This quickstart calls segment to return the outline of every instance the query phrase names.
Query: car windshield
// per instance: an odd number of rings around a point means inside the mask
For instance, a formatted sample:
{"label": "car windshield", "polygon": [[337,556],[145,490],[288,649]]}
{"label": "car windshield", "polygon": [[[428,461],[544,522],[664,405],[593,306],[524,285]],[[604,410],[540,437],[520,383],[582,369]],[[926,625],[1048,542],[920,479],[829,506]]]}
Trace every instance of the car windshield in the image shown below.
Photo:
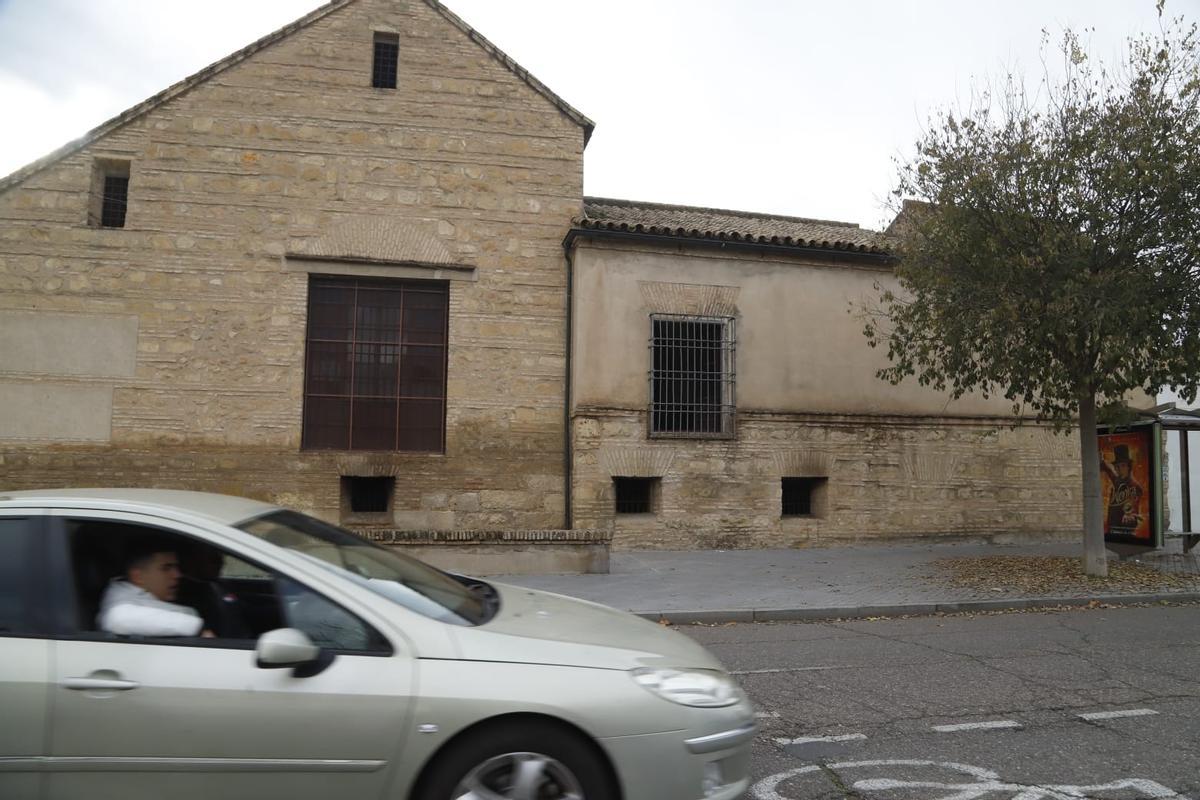
{"label": "car windshield", "polygon": [[295,511],[281,510],[238,523],[235,527],[282,548],[304,556],[317,565],[334,572],[412,611],[437,620],[457,625],[477,625],[486,621],[495,613],[496,597],[494,590],[484,582],[457,578],[410,557],[361,539],[337,527]]}

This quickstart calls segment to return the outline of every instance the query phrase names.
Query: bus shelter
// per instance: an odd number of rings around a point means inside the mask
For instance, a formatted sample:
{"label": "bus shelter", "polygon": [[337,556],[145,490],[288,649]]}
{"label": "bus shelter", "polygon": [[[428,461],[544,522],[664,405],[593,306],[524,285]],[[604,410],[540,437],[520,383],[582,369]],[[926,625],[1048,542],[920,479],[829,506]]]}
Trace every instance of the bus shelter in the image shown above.
{"label": "bus shelter", "polygon": [[1139,413],[1139,419],[1130,425],[1102,427],[1098,436],[1101,464],[1105,538],[1107,543],[1161,548],[1166,537],[1182,537],[1185,552],[1190,551],[1200,540],[1200,410],[1181,409],[1170,403]]}

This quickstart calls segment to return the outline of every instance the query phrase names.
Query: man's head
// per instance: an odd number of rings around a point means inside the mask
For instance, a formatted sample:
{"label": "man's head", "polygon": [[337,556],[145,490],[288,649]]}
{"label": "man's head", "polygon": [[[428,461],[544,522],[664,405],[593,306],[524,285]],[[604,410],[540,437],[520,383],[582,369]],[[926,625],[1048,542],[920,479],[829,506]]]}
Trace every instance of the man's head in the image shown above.
{"label": "man's head", "polygon": [[1115,446],[1114,451],[1114,462],[1119,476],[1123,479],[1128,479],[1131,473],[1132,467],[1132,462],[1129,451],[1128,445],[1120,444]]}
{"label": "man's head", "polygon": [[126,563],[126,577],[129,582],[143,589],[158,599],[167,602],[175,600],[181,573],[178,559],[173,546],[164,540],[148,539],[134,542],[129,551]]}

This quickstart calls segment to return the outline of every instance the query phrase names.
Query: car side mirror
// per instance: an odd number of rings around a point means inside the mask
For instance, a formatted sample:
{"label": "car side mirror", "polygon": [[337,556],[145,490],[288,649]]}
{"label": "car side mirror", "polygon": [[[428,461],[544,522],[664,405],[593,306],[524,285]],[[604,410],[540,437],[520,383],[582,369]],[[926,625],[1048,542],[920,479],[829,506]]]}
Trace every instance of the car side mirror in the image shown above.
{"label": "car side mirror", "polygon": [[323,650],[312,642],[304,632],[293,628],[280,628],[262,634],[257,641],[255,653],[256,667],[269,669],[276,668],[293,668],[293,677],[308,677],[318,674],[333,662],[333,654]]}

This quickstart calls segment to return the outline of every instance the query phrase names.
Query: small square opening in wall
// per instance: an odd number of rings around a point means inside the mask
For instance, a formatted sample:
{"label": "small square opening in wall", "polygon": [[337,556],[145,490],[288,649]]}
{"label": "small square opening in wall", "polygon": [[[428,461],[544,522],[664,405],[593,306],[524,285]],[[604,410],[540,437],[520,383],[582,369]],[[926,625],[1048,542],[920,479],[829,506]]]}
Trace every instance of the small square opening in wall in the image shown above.
{"label": "small square opening in wall", "polygon": [[615,510],[617,514],[643,514],[654,513],[659,485],[662,479],[655,477],[650,478],[638,477],[613,477],[615,496]]}
{"label": "small square opening in wall", "polygon": [[341,480],[342,486],[342,511],[351,515],[386,515],[390,512],[396,479],[390,476],[382,477],[359,477],[343,476]]}
{"label": "small square opening in wall", "polygon": [[785,517],[806,516],[823,516],[824,494],[828,479],[824,477],[783,477],[781,481],[781,515]]}

